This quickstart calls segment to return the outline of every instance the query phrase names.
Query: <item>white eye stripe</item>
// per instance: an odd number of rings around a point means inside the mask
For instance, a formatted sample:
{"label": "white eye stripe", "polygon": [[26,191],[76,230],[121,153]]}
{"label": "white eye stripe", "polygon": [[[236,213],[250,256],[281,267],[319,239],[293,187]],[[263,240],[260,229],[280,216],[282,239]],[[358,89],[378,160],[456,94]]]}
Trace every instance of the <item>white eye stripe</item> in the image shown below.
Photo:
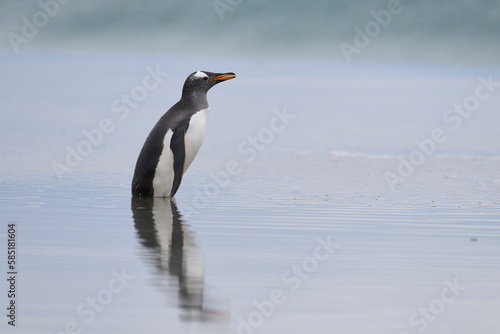
{"label": "white eye stripe", "polygon": [[207,74],[201,71],[197,71],[194,75],[194,77],[208,77]]}

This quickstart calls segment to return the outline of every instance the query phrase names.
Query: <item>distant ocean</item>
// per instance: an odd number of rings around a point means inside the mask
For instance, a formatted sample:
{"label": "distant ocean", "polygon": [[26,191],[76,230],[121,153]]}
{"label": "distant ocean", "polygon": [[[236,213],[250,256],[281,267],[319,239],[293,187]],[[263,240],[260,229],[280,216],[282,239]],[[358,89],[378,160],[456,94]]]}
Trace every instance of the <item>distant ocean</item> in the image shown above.
{"label": "distant ocean", "polygon": [[498,64],[500,51],[500,7],[498,1],[480,0],[473,1],[379,0],[364,2],[325,0],[310,2],[298,1],[228,0],[180,1],[162,0],[140,1],[110,1],[46,0],[34,1],[9,0],[0,2],[0,50],[11,52],[17,47],[18,54],[40,48],[45,49],[120,51],[146,53],[190,54],[213,56],[223,55],[309,57],[344,61],[348,58],[353,61],[424,62],[491,64]]}

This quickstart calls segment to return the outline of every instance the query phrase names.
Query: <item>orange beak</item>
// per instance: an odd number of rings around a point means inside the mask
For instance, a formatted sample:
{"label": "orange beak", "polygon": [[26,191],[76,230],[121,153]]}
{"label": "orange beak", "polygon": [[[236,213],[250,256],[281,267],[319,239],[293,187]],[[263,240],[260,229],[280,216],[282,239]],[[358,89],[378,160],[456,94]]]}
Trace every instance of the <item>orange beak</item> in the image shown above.
{"label": "orange beak", "polygon": [[227,73],[216,76],[209,81],[223,81],[232,79],[236,77],[237,76],[233,73]]}

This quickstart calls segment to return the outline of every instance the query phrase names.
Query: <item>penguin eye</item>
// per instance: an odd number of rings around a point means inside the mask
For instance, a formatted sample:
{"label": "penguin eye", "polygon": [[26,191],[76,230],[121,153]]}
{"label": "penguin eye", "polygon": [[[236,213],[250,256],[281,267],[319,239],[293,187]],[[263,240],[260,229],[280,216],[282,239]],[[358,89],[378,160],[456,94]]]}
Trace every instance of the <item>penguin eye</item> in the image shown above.
{"label": "penguin eye", "polygon": [[204,76],[206,77],[203,77],[203,81],[207,81],[209,79],[208,76]]}

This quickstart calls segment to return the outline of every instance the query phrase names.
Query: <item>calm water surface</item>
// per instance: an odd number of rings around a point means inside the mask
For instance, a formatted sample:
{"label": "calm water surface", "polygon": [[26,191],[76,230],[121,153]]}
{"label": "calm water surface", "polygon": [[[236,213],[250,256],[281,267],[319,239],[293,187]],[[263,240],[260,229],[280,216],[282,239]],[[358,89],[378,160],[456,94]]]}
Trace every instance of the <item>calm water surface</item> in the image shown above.
{"label": "calm water surface", "polygon": [[[36,55],[6,59],[0,66],[9,85],[1,92],[2,118],[0,125],[0,261],[5,274],[7,223],[16,222],[18,247],[17,326],[11,329],[3,315],[2,333],[355,333],[411,334],[418,333],[498,333],[500,304],[500,173],[498,94],[481,103],[481,108],[456,130],[442,119],[443,111],[473,93],[480,76],[498,78],[498,69],[468,69],[366,65],[346,66],[309,62],[186,59],[155,57]],[[200,68],[237,72],[238,79],[216,87],[209,97],[212,108],[205,143],[183,181],[174,204],[167,200],[131,200],[130,184],[134,163],[145,137],[160,115],[177,99],[185,74],[193,71]],[[94,129],[102,118],[110,118],[117,127],[75,169],[58,180],[51,166],[54,161],[63,162],[69,145],[74,148],[85,139],[82,130]],[[384,172],[397,171],[401,156],[407,157],[416,147],[414,141],[426,139],[436,126],[444,129],[449,138],[407,178],[390,189]],[[148,65],[172,73],[123,121],[109,109],[112,102],[142,82]],[[295,115],[281,132],[263,134],[279,110]],[[252,151],[248,137],[262,135],[265,148]],[[6,280],[1,280],[0,297],[3,311],[8,303]],[[240,168],[228,178],[222,177],[230,160]]]}
{"label": "calm water surface", "polygon": [[[266,188],[267,180],[241,178],[234,182],[246,189],[247,195],[226,191],[211,199],[211,203],[185,218],[182,211],[193,210],[189,189],[199,175],[194,174],[174,203],[165,199],[131,200],[125,175],[93,175],[59,183],[42,179],[26,182],[4,181],[2,185],[2,218],[4,222],[15,221],[18,228],[19,260],[18,333],[58,333],[75,325],[83,333],[185,332],[298,333],[324,331],[358,333],[417,333],[420,328],[429,333],[471,333],[480,328],[482,333],[495,333],[498,323],[500,234],[498,207],[488,204],[444,202],[440,196],[430,200],[413,196],[413,204],[405,198],[387,200],[383,193],[371,197],[361,193],[349,197],[326,193],[317,198],[306,195],[274,192],[275,199],[259,191],[259,184]],[[444,293],[451,303],[442,302],[443,291],[451,284],[457,288]],[[429,313],[426,318],[421,308],[426,308]]]}

